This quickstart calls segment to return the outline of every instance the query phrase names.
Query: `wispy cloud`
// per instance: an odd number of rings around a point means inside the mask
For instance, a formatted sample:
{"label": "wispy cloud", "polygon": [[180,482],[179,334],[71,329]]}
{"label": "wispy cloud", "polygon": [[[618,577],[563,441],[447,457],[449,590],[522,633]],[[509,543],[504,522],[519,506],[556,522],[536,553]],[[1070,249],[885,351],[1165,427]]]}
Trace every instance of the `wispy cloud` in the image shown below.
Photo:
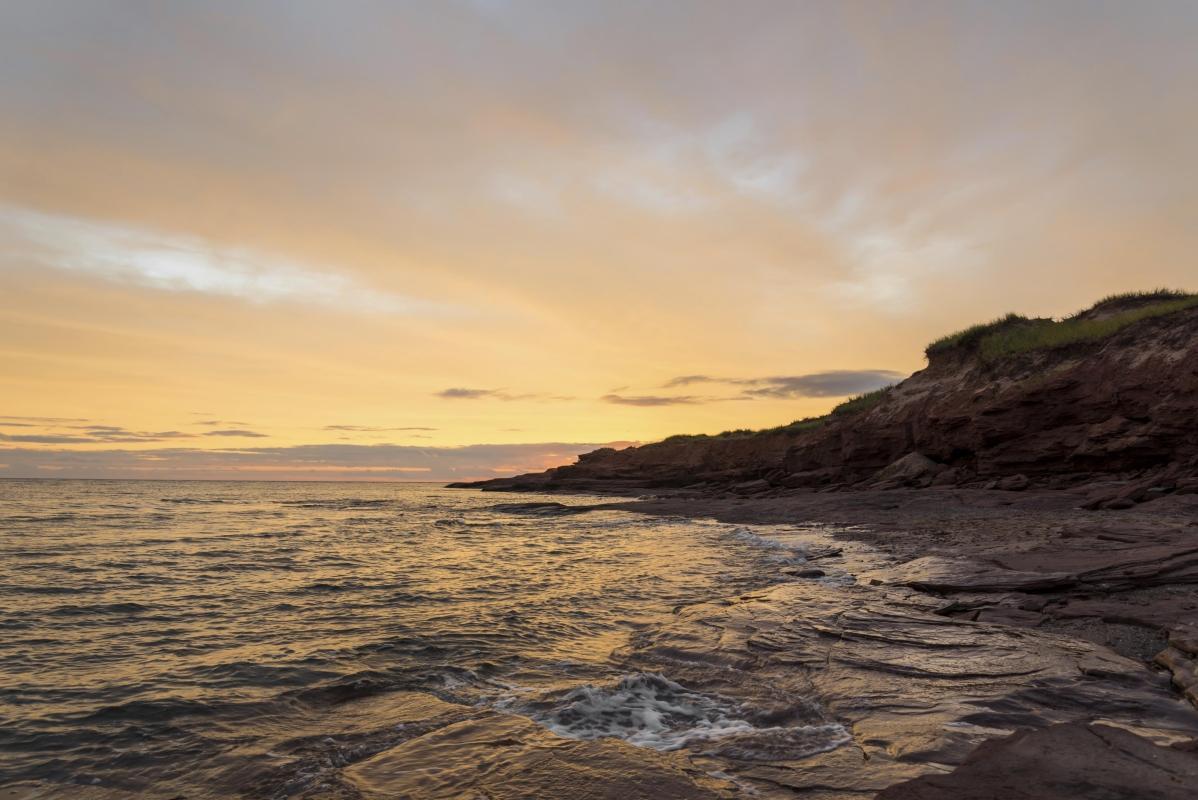
{"label": "wispy cloud", "polygon": [[647,407],[682,405],[691,405],[709,401],[712,399],[693,396],[630,395],[608,394],[601,397],[602,402],[620,405]]}
{"label": "wispy cloud", "polygon": [[35,266],[91,275],[105,280],[170,292],[186,292],[229,297],[252,303],[300,303],[354,311],[399,314],[428,313],[443,310],[435,304],[373,289],[335,270],[315,268],[241,248],[225,248],[195,237],[161,233],[147,229],[41,213],[11,206],[0,208],[0,241],[6,242],[8,262],[18,259]]}
{"label": "wispy cloud", "polygon": [[267,434],[245,429],[219,429],[206,432],[202,435],[210,437],[231,437],[254,438],[268,438]]}
{"label": "wispy cloud", "polygon": [[724,380],[705,375],[687,375],[677,377],[670,380],[663,384],[662,388],[678,388],[701,383],[726,382]]}
{"label": "wispy cloud", "polygon": [[178,439],[193,438],[194,434],[174,430],[153,432],[131,431],[118,426],[95,425],[93,426],[67,426],[71,429],[81,429],[83,433],[77,434],[52,431],[35,434],[0,434],[0,441],[19,443],[60,444],[84,444],[157,442]]}
{"label": "wispy cloud", "polygon": [[469,400],[491,398],[508,400],[515,398],[499,390],[485,389],[479,389],[460,387],[452,387],[437,392],[435,396],[445,399],[464,399]]}
{"label": "wispy cloud", "polygon": [[887,370],[839,370],[803,375],[766,377],[740,382],[747,387],[743,394],[755,397],[782,398],[813,398],[840,397],[868,392],[895,383],[905,377],[904,373]]}
{"label": "wispy cloud", "polygon": [[417,426],[391,427],[338,424],[324,426],[322,429],[328,431],[351,432],[406,432],[410,431],[421,432],[428,432],[439,430],[433,427]]}
{"label": "wispy cloud", "polygon": [[74,444],[91,443],[100,441],[92,438],[65,434],[21,434],[13,435],[0,433],[0,441],[18,443],[61,444]]}
{"label": "wispy cloud", "polygon": [[741,387],[741,398],[825,398],[842,397],[870,391],[893,384],[906,377],[905,373],[880,369],[863,370],[835,370],[815,373],[749,378],[728,378],[705,375],[688,375],[676,377],[663,384],[663,388],[674,388],[699,384],[718,384]]}
{"label": "wispy cloud", "polygon": [[166,448],[139,450],[105,450],[0,448],[0,477],[160,478],[411,480],[445,481],[484,478],[542,470],[574,461],[578,455],[604,446],[625,447],[633,442],[581,443],[480,444],[455,447],[341,444],[320,444],[211,450],[191,448]]}
{"label": "wispy cloud", "polygon": [[491,389],[456,387],[451,387],[435,393],[435,396],[443,399],[464,400],[474,400],[489,399],[500,400],[505,402],[526,400],[533,401],[570,401],[576,399],[572,396],[537,393],[513,393],[503,389]]}

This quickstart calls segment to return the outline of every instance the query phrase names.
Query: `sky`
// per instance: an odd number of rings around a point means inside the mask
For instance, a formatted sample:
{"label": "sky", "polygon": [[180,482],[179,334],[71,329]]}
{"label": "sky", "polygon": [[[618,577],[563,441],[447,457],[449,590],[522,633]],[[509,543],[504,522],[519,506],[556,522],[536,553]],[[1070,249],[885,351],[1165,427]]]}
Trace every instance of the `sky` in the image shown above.
{"label": "sky", "polygon": [[0,5],[0,477],[104,477],[455,480],[547,468],[598,446],[789,423],[920,370],[927,341],[1007,311],[1060,317],[1118,290],[1198,286],[1198,4],[1190,2],[702,2],[431,0],[424,2],[126,2],[42,0]]}

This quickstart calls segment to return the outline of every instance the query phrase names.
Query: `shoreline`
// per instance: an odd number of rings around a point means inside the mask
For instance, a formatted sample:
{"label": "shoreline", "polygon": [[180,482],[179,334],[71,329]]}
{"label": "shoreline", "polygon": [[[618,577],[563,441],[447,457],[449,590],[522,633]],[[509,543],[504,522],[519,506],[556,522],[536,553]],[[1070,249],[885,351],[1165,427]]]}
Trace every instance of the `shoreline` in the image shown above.
{"label": "shoreline", "polygon": [[[1084,496],[1064,491],[1005,492],[946,488],[797,494],[776,498],[665,496],[602,504],[635,513],[701,518],[746,525],[824,524],[842,526],[831,534],[836,541],[866,544],[891,563],[858,572],[858,582],[884,593],[905,592],[899,603],[921,602],[925,616],[967,624],[982,638],[996,631],[1011,634],[1027,658],[1053,640],[1090,645],[1097,649],[1084,656],[1115,659],[1130,700],[1132,683],[1156,684],[1171,695],[1185,727],[1198,723],[1198,579],[1198,496],[1177,495],[1122,511],[1092,511],[1079,508]],[[1172,759],[1175,750],[1198,750],[1196,729],[1174,741],[1147,742],[1145,730],[1104,714],[1104,703],[1121,699],[1107,687],[1083,682],[1072,702],[1084,704],[1066,712],[1046,695],[1031,703],[1039,717],[990,731],[976,751],[935,749],[937,767],[907,783],[898,780],[884,797],[936,797],[967,787],[979,797],[1003,797],[1003,777],[986,771],[997,763],[1030,773],[1031,784],[1064,770],[1076,785],[1073,795],[1058,786],[1059,797],[1085,797],[1086,766],[1097,747],[1126,768],[1106,776],[1110,790],[1133,774],[1138,784],[1171,798],[1177,770],[1191,765],[1146,772],[1131,767],[1145,757]],[[1043,748],[1048,742],[1057,752],[1041,764],[1024,752],[1013,764],[1011,750]],[[1111,725],[1141,736],[1107,735]],[[1094,670],[1096,676],[1112,669],[1108,663]],[[787,595],[785,587],[765,594]]]}
{"label": "shoreline", "polygon": [[[835,536],[864,542],[914,567],[899,583],[944,599],[967,593],[975,609],[986,609],[988,619],[1033,628],[1056,619],[1090,620],[1096,625],[1157,629],[1163,650],[1169,631],[1190,621],[1198,623],[1198,495],[1178,495],[1119,511],[1096,511],[1079,508],[1083,495],[1057,490],[1010,492],[945,488],[797,494],[775,498],[755,498],[664,496],[604,504],[610,508],[654,515],[702,517],[733,524],[823,523],[850,527]],[[1010,592],[1056,601],[1101,595],[1105,602],[1071,608],[1067,617],[1054,617],[1052,605],[1039,609],[1040,617],[1013,613]],[[1122,654],[1119,642],[1101,641]],[[997,618],[998,609],[1010,610],[1005,619]],[[941,563],[914,562],[935,557]]]}
{"label": "shoreline", "polygon": [[[588,528],[598,532],[590,558],[604,560],[617,545],[608,523],[651,531],[644,545],[658,548],[668,541],[707,537],[707,551],[684,547],[657,568],[661,575],[687,575],[710,556],[717,584],[626,629],[615,641],[580,640],[601,656],[545,666],[534,660],[477,663],[476,684],[336,682],[310,696],[295,719],[267,731],[236,770],[221,774],[221,786],[252,797],[290,796],[310,800],[380,800],[391,797],[570,797],[585,783],[592,800],[744,800],[846,800],[870,797],[910,800],[1091,797],[1096,785],[1112,797],[1181,799],[1198,778],[1198,710],[1184,700],[1167,672],[1190,663],[1189,639],[1164,642],[1195,617],[1198,583],[1198,496],[1176,495],[1125,511],[1081,511],[1077,493],[942,489],[806,493],[770,498],[679,494],[637,499],[578,493],[513,497],[477,494],[461,507],[507,530],[507,516],[570,536]],[[25,781],[0,787],[3,799],[39,800],[68,795],[97,800],[180,797],[177,785],[147,786],[142,790]],[[637,604],[662,596],[647,582]],[[1153,666],[1150,660],[1172,648],[1174,661]],[[1023,790],[1046,785],[1053,791],[1028,795]],[[1094,779],[1094,764],[1110,767]]]}

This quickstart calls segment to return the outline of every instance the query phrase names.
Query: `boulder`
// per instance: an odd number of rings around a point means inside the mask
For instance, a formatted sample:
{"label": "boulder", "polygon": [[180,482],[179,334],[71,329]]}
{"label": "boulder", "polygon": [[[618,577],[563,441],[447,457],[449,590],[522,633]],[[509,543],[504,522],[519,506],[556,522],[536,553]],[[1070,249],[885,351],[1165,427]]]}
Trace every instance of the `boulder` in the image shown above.
{"label": "boulder", "polygon": [[935,477],[947,468],[943,465],[938,463],[918,452],[912,452],[893,462],[875,475],[873,481],[875,485],[883,486],[888,484],[898,486],[925,486],[930,485]]}

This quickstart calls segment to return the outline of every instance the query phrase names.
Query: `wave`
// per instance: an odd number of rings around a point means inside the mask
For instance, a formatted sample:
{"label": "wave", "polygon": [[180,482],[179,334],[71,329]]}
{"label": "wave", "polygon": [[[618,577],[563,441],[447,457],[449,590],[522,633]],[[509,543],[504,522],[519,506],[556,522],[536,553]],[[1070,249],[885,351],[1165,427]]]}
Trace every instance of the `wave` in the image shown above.
{"label": "wave", "polygon": [[714,751],[722,753],[733,748],[742,759],[765,761],[799,758],[838,747],[851,739],[844,727],[835,723],[784,726],[755,724],[742,706],[726,698],[709,696],[690,690],[658,673],[633,673],[622,677],[613,687],[581,686],[570,691],[549,708],[534,709],[527,715],[558,735],[578,739],[616,737],[635,745],[666,751],[701,744],[716,744]]}
{"label": "wave", "polygon": [[160,502],[185,505],[218,505],[243,503],[247,501],[210,498],[200,498],[182,497],[180,498],[160,498]]}
{"label": "wave", "polygon": [[769,560],[786,564],[794,564],[806,562],[809,552],[804,546],[789,544],[778,539],[762,536],[745,527],[737,527],[730,532],[730,536],[751,546],[771,552]]}
{"label": "wave", "polygon": [[486,510],[510,514],[541,516],[565,516],[586,513],[597,509],[593,506],[571,506],[557,502],[527,502],[523,503],[503,503],[490,506]]}
{"label": "wave", "polygon": [[286,500],[278,501],[278,505],[307,509],[320,509],[337,510],[383,508],[398,504],[395,500],[387,499],[341,498],[324,500]]}
{"label": "wave", "polygon": [[52,609],[44,613],[51,616],[72,616],[95,615],[133,615],[146,613],[153,610],[148,606],[133,602],[116,602],[112,603],[101,603],[82,605],[67,605]]}

